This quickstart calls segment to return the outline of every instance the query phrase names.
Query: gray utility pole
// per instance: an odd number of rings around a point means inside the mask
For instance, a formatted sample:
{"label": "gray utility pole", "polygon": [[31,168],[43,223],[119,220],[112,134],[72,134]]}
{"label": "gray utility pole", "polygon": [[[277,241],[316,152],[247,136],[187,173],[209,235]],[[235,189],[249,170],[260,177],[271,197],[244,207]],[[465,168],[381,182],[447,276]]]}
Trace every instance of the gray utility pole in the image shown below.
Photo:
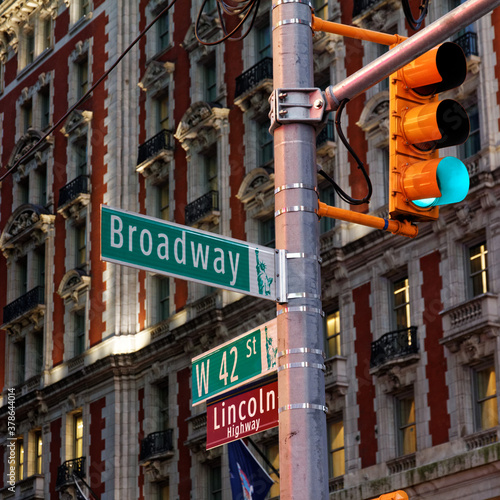
{"label": "gray utility pole", "polygon": [[277,307],[278,348],[280,497],[287,500],[323,500],[328,498],[328,472],[322,314],[319,252],[319,228],[316,210],[318,205],[316,155],[316,130],[314,125],[324,113],[324,101],[314,93],[311,17],[311,7],[307,0],[275,0],[272,18],[273,40],[273,75],[275,91],[271,97],[271,127],[276,126],[273,117],[283,123],[274,130],[276,248],[286,250],[286,263],[282,267],[288,277],[288,289],[283,291],[277,302],[286,303]]}

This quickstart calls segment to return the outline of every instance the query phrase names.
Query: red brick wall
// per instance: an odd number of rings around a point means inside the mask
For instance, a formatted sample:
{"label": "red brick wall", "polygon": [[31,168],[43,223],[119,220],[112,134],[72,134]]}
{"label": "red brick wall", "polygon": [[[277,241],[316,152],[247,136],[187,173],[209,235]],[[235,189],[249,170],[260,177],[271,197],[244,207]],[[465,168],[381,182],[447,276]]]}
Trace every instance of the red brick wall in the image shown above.
{"label": "red brick wall", "polygon": [[57,469],[62,464],[61,457],[61,433],[62,421],[60,417],[50,423],[50,431],[51,435],[50,442],[50,475],[49,492],[51,500],[59,498],[59,494],[56,491]]}
{"label": "red brick wall", "polygon": [[358,428],[360,437],[359,446],[359,454],[363,468],[376,464],[377,440],[375,435],[376,419],[376,414],[374,409],[375,387],[372,381],[372,377],[369,373],[370,366],[371,346],[373,339],[370,323],[372,318],[370,302],[371,286],[369,282],[353,290],[353,300],[355,308],[354,317],[354,327],[356,331],[356,337],[354,348],[357,355],[356,378],[358,383],[357,402],[359,409]]}
{"label": "red brick wall", "polygon": [[430,410],[429,430],[432,437],[433,446],[449,441],[450,418],[447,409],[447,404],[449,397],[449,393],[445,377],[447,370],[447,364],[443,346],[438,342],[443,336],[442,318],[439,313],[444,308],[441,300],[442,280],[439,267],[441,260],[440,253],[437,251],[420,259],[420,266],[423,277],[423,281],[421,290],[424,304],[423,322],[426,328],[426,337],[422,348],[427,354],[426,376],[428,380],[429,392],[427,397]]}

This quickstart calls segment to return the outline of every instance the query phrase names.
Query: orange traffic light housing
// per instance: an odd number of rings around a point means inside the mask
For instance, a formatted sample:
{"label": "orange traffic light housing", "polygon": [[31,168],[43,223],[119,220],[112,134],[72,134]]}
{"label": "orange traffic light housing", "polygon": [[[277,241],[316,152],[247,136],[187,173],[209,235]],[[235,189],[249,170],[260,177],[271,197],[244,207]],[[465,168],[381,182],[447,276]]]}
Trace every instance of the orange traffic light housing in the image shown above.
{"label": "orange traffic light housing", "polygon": [[466,142],[470,127],[467,114],[461,104],[449,99],[439,101],[438,93],[460,86],[467,75],[467,65],[464,53],[457,44],[446,42],[419,57],[390,76],[390,133],[389,214],[392,219],[415,222],[438,219],[440,205],[455,203],[464,199],[469,189],[469,178],[467,169],[461,161],[453,157],[439,158],[438,149]]}
{"label": "orange traffic light housing", "polygon": [[393,492],[381,495],[377,500],[408,500],[409,498],[407,494],[402,490],[398,490]]}

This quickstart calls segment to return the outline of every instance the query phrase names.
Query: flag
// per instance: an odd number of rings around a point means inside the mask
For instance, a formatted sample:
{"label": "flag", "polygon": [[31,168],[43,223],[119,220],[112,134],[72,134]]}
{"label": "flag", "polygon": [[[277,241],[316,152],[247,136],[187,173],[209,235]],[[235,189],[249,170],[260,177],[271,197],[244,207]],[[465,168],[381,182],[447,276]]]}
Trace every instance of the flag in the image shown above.
{"label": "flag", "polygon": [[228,444],[229,460],[230,478],[233,500],[264,500],[274,481],[272,479],[242,441],[238,440]]}

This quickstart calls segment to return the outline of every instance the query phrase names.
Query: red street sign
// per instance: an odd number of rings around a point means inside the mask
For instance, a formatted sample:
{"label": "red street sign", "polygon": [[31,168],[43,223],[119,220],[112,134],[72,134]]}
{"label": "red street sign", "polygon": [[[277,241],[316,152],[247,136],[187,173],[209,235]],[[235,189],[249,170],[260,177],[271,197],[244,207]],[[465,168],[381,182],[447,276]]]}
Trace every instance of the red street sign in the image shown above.
{"label": "red street sign", "polygon": [[278,394],[277,373],[263,378],[207,401],[207,450],[254,434],[278,426]]}

